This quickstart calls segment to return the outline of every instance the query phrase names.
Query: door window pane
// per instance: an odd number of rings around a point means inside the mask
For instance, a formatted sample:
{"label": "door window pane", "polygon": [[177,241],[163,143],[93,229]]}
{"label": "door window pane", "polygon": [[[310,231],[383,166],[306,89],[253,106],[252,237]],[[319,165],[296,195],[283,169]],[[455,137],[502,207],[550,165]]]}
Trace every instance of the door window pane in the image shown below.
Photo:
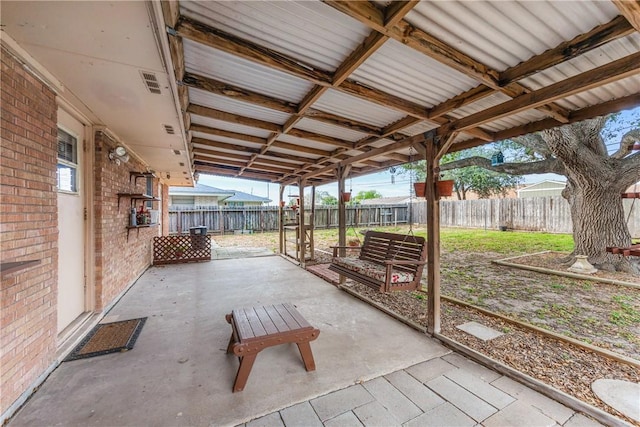
{"label": "door window pane", "polygon": [[77,139],[68,133],[61,129],[58,129],[58,153],[57,176],[57,186],[58,190],[70,192],[77,192]]}

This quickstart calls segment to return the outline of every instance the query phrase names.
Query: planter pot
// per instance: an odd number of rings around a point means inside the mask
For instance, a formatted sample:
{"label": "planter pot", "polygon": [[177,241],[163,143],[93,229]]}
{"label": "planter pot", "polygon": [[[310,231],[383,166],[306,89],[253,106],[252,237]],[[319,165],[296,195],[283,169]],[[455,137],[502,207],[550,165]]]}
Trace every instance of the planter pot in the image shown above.
{"label": "planter pot", "polygon": [[451,196],[453,191],[454,184],[454,180],[441,180],[436,182],[436,188],[438,197],[442,197]]}
{"label": "planter pot", "polygon": [[507,231],[508,227],[506,226],[499,226],[499,230],[502,231]]}
{"label": "planter pot", "polygon": [[345,192],[343,193],[342,194],[342,200],[345,202],[349,202],[351,198],[351,192]]}
{"label": "planter pot", "polygon": [[632,146],[632,150],[640,150],[640,143],[637,143],[637,142]]}
{"label": "planter pot", "polygon": [[[442,180],[436,182],[437,197],[442,197],[451,196],[453,191],[454,181],[452,180]],[[421,197],[426,197],[426,186],[424,182],[420,182],[418,183],[414,183],[414,188],[416,196]]]}
{"label": "planter pot", "polygon": [[284,208],[286,203],[285,201],[280,201],[280,207]]}

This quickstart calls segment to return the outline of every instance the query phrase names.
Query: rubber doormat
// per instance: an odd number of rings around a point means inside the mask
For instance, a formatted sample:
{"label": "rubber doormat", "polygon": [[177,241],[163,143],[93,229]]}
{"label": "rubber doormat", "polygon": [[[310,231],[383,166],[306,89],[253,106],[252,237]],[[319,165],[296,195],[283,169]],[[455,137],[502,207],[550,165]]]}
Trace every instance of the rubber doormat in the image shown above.
{"label": "rubber doormat", "polygon": [[133,319],[103,324],[98,324],[71,353],[64,361],[69,361],[83,358],[87,358],[117,352],[123,352],[132,349],[144,325],[147,318],[143,318]]}

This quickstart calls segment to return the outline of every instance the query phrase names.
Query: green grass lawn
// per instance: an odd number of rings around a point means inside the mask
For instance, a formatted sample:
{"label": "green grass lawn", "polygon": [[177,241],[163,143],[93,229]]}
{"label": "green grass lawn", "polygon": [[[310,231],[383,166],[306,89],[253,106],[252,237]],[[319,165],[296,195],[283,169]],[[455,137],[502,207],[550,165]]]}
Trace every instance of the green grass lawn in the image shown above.
{"label": "green grass lawn", "polygon": [[[556,234],[536,232],[506,232],[489,230],[473,229],[443,228],[441,232],[441,248],[445,251],[491,252],[509,255],[517,255],[548,250],[562,252],[571,252],[573,248],[573,240],[570,234]],[[317,240],[337,240],[338,229],[315,230],[315,236]],[[408,232],[408,225],[398,227],[389,227],[375,228],[375,230],[399,233],[403,234]],[[424,227],[414,228],[414,235],[426,237],[426,231]],[[356,231],[350,227],[347,231],[347,238],[356,236]],[[359,238],[363,241],[363,236],[358,233]]]}

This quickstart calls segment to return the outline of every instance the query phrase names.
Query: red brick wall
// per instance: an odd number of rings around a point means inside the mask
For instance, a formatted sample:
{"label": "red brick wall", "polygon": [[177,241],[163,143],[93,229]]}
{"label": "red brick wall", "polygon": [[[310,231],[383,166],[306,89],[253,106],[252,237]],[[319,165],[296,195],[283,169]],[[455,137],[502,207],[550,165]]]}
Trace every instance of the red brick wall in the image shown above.
{"label": "red brick wall", "polygon": [[55,360],[57,317],[56,309],[58,248],[56,174],[57,148],[57,109],[54,93],[31,74],[3,48],[0,57],[2,66],[1,78],[0,227],[0,250],[2,263],[35,259],[42,261],[39,265],[17,272],[3,275],[0,287],[0,382],[2,386],[0,413],[4,413],[8,408]]}
{"label": "red brick wall", "polygon": [[162,236],[169,236],[169,227],[170,223],[169,216],[169,185],[164,184],[161,186],[162,190],[162,232]]}
{"label": "red brick wall", "polygon": [[[130,197],[121,197],[119,207],[117,193],[146,193],[146,180],[142,178],[130,178],[130,172],[142,172],[147,170],[131,156],[129,162],[118,165],[108,158],[109,151],[118,145],[103,132],[97,132],[95,136],[95,161],[94,165],[95,179],[95,227],[96,245],[95,249],[96,287],[96,310],[100,310],[106,306],[152,263],[152,238],[159,233],[158,226],[129,230],[128,237],[126,227],[129,223],[130,210],[132,203]],[[134,201],[137,209],[143,201]],[[154,208],[158,210],[158,202],[154,202]]]}

